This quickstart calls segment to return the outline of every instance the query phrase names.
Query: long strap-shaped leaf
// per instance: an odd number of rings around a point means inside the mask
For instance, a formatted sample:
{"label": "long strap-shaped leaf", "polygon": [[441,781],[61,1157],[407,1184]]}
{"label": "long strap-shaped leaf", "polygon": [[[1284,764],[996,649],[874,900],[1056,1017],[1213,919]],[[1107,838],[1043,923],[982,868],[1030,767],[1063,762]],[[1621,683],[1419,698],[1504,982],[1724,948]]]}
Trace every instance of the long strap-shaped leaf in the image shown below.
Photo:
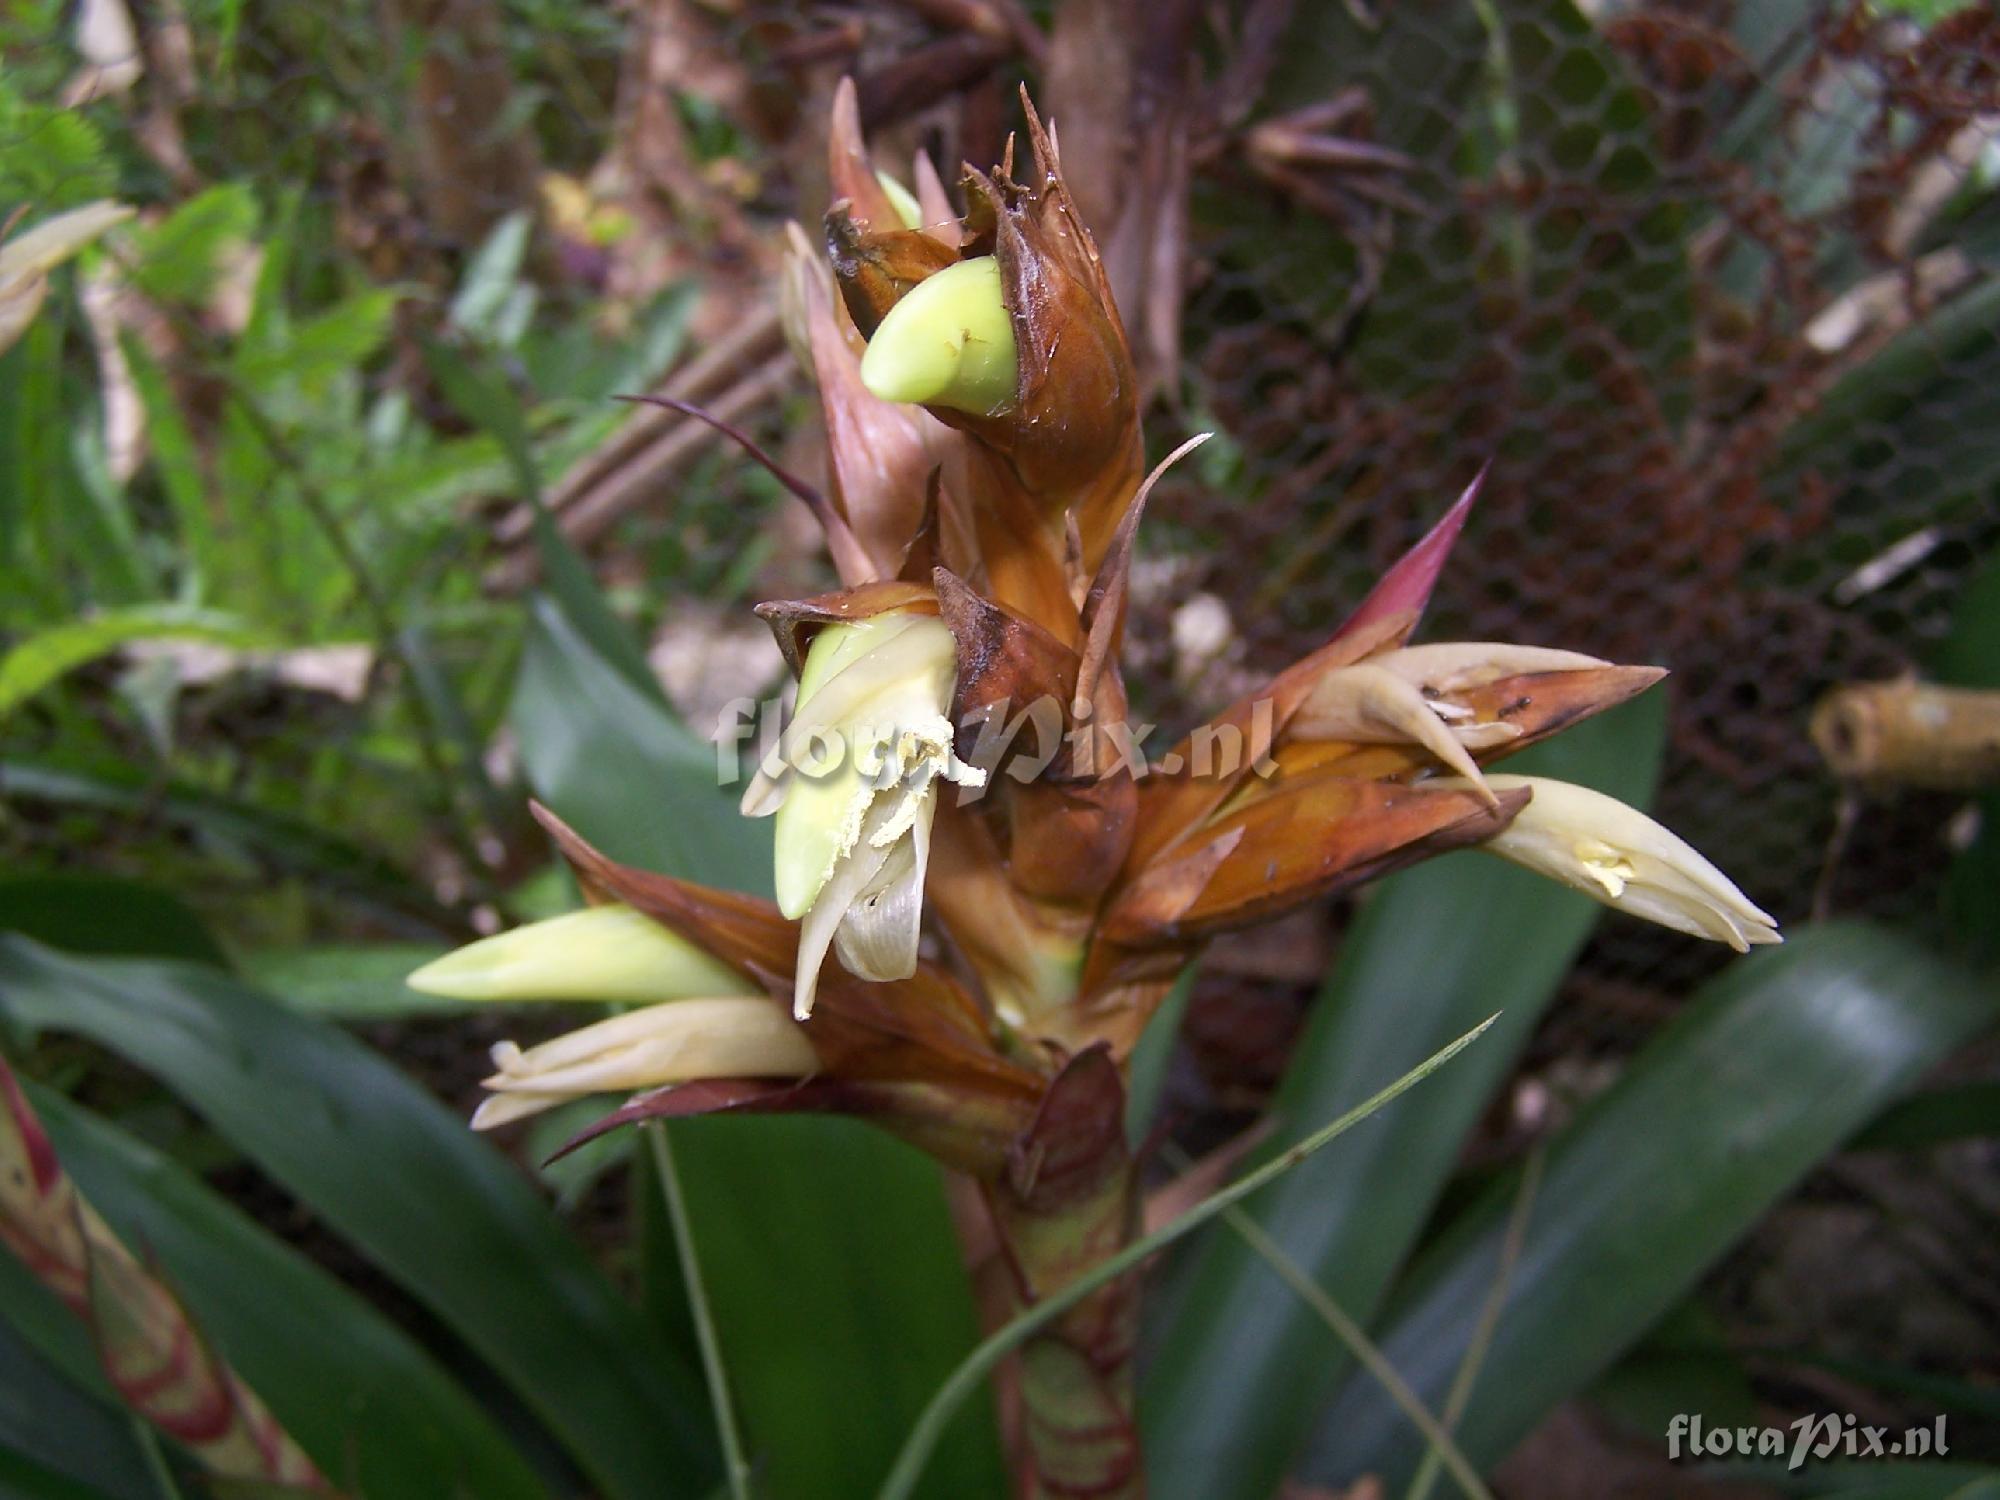
{"label": "long strap-shaped leaf", "polygon": [[508,1382],[607,1495],[634,1499],[705,1493],[717,1472],[698,1380],[645,1326],[514,1168],[409,1079],[342,1032],[298,1017],[247,987],[208,971],[172,964],[73,960],[19,939],[0,939],[0,1011],[25,1024],[87,1035],[159,1076],[236,1146],[439,1315]]}
{"label": "long strap-shaped leaf", "polygon": [[[1838,924],[1796,933],[1785,946],[1733,966],[1550,1145],[1538,1202],[1504,1308],[1456,1436],[1473,1463],[1494,1463],[1556,1405],[1582,1387],[1682,1297],[1706,1269],[1788,1189],[1922,1073],[2000,1016],[2000,995],[1988,981],[1945,963],[1915,940],[1866,926]],[[1380,1345],[1426,1402],[1441,1403],[1492,1281],[1515,1183],[1503,1179],[1465,1210],[1416,1266],[1391,1307]],[[1322,1484],[1373,1472],[1399,1486],[1417,1462],[1419,1443],[1371,1383],[1352,1380],[1321,1426],[1304,1463],[1304,1475]]]}
{"label": "long strap-shaped leaf", "polygon": [[[0,1494],[45,1500],[157,1500],[157,1493],[130,1414],[91,1387],[104,1384],[93,1350],[81,1350],[85,1379],[71,1378],[77,1362],[52,1358],[17,1329],[0,1320]],[[0,1271],[13,1270],[26,1287],[0,1285],[0,1302],[12,1316],[24,1300],[22,1291],[42,1297],[74,1327],[66,1310],[7,1255],[0,1254]]]}

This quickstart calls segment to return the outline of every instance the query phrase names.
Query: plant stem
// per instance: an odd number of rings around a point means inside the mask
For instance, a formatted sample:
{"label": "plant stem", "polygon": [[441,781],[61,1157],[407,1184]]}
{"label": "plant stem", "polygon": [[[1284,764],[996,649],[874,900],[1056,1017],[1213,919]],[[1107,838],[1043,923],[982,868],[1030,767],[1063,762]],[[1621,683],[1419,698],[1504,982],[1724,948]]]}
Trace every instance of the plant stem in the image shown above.
{"label": "plant stem", "polygon": [[333,506],[306,475],[303,462],[254,396],[224,371],[227,394],[274,459],[291,473],[298,497],[353,580],[358,598],[371,618],[382,647],[397,662],[409,687],[408,698],[419,752],[437,788],[438,805],[464,865],[467,880],[477,888],[487,887],[486,866],[479,852],[479,840],[460,803],[432,708],[424,695],[422,670],[396,620],[394,608]]}
{"label": "plant stem", "polygon": [[1284,1174],[1430,1074],[1483,1034],[1498,1018],[1498,1012],[1383,1089],[1162,1228],[1141,1236],[1067,1285],[1035,1303],[975,1347],[943,1383],[914,1424],[877,1500],[908,1500],[942,1432],[960,1406],[1010,1352],[1109,1283]]}
{"label": "plant stem", "polygon": [[700,1266],[690,1220],[664,1123],[655,1122],[645,1127],[675,1241],[724,1462],[731,1500],[751,1500],[750,1469],[744,1452],[728,1386],[726,1370]]}
{"label": "plant stem", "polygon": [[1493,1500],[1493,1496],[1451,1438],[1446,1426],[1425,1407],[1421,1399],[1355,1320],[1281,1249],[1247,1213],[1232,1207],[1222,1217],[1337,1336],[1355,1358],[1385,1390],[1430,1442],[1426,1460],[1441,1459],[1469,1500]]}

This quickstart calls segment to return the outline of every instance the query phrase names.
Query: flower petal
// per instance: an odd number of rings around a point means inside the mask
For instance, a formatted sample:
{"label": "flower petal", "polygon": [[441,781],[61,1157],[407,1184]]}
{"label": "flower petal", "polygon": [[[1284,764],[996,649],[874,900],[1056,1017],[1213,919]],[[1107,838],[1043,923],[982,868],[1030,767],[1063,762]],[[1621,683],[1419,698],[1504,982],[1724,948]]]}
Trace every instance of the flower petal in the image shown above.
{"label": "flower petal", "polygon": [[748,985],[732,969],[674,932],[627,906],[614,904],[593,907],[523,926],[457,949],[413,972],[405,982],[420,992],[457,999],[484,1001],[585,1001],[646,1005],[704,995],[748,993]]}
{"label": "flower petal", "polygon": [[875,877],[845,913],[835,933],[835,945],[844,968],[857,977],[878,982],[909,978],[916,970],[935,795],[923,796],[908,830],[892,842],[887,858]]}
{"label": "flower petal", "polygon": [[672,1002],[617,1015],[531,1048],[497,1054],[500,1070],[483,1082],[489,1090],[543,1095],[569,1095],[642,1088],[709,1077],[801,1077],[816,1071],[819,1060],[803,1031],[768,997],[737,996]]}
{"label": "flower petal", "polygon": [[[1691,935],[1725,943],[1739,951],[1782,940],[1775,920],[1755,905],[1710,861],[1655,820],[1615,799],[1587,788],[1546,778],[1494,774],[1487,780],[1496,790],[1531,790],[1532,799],[1507,827],[1483,842],[1481,847],[1583,893],[1605,905]],[[1453,777],[1425,785],[1463,784]]]}

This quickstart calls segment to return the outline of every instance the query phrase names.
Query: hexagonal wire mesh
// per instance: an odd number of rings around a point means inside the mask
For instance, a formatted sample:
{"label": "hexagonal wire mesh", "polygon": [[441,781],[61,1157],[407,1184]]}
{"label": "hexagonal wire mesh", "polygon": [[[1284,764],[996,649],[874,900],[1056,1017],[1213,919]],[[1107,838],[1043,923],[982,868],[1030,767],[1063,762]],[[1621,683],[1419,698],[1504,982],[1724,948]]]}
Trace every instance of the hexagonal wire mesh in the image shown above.
{"label": "hexagonal wire mesh", "polygon": [[[1848,808],[1805,733],[1811,705],[1830,685],[1921,668],[1970,566],[1998,540],[1989,388],[2000,359],[1981,213],[1961,214],[1991,160],[2000,32],[1982,7],[1929,30],[1843,6],[1635,4],[1466,3],[1324,6],[1291,27],[1265,105],[1365,147],[1316,172],[1281,154],[1253,195],[1230,186],[1197,197],[1188,324],[1194,390],[1242,450],[1238,491],[1219,501],[1179,489],[1180,515],[1214,541],[1194,580],[1265,634],[1258,657],[1286,660],[1412,540],[1485,454],[1492,478],[1435,603],[1431,635],[1525,640],[1673,667],[1671,744],[1656,810],[1786,922],[1820,911],[1907,915],[1929,907],[1946,858],[1951,799],[1911,795]],[[1721,956],[1651,929],[1611,921],[1589,948],[1554,1023],[1570,1044],[1621,1051]]]}

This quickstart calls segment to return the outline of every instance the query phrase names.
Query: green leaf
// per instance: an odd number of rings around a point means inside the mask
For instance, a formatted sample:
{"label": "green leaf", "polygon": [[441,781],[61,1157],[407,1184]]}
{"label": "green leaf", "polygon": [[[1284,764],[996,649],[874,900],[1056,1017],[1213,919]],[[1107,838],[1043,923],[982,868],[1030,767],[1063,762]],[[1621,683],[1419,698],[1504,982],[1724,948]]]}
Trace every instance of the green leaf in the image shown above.
{"label": "green leaf", "polygon": [[944,1421],[998,1366],[1001,1359],[1094,1292],[1279,1179],[1454,1059],[1490,1029],[1496,1018],[1491,1016],[1331,1121],[1321,1125],[1290,1149],[1206,1198],[1167,1225],[1142,1235],[1032,1306],[986,1337],[938,1390],[907,1439],[880,1494],[880,1500],[902,1500],[912,1492]]}
{"label": "green leaf", "polygon": [[1828,1493],[1843,1500],[2000,1500],[2000,1475],[1989,1475],[1964,1483],[1956,1475],[1942,1475],[1930,1480],[1917,1477],[1893,1480]]}
{"label": "green leaf", "polygon": [[80,110],[24,100],[0,77],[0,216],[23,202],[44,211],[69,208],[111,194],[117,186],[117,165],[107,150],[100,129]]}
{"label": "green leaf", "polygon": [[154,778],[129,765],[72,766],[27,759],[0,759],[0,792],[10,799],[41,801],[58,806],[155,819],[291,873],[307,876],[331,890],[379,909],[386,917],[407,930],[412,917],[439,932],[457,930],[457,920],[424,889],[375,853],[303,820],[192,783]]}
{"label": "green leaf", "polygon": [[[99,1491],[118,1500],[157,1500],[157,1493],[133,1434],[129,1417],[117,1407],[83,1393],[25,1343],[4,1318],[0,1319],[0,1454],[0,1484],[9,1479],[8,1464],[29,1475],[62,1476],[91,1492]],[[10,1252],[0,1248],[0,1259],[16,1267]],[[10,1301],[6,1312],[10,1319],[15,1309]]]}
{"label": "green leaf", "polygon": [[159,639],[199,640],[243,647],[271,644],[262,634],[232,616],[175,605],[146,605],[121,609],[51,625],[16,643],[0,661],[0,719],[70,671],[135,641]]}
{"label": "green leaf", "polygon": [[1980,1138],[2000,1139],[2000,1082],[1971,1082],[1945,1086],[1915,1095],[1883,1112],[1853,1142],[1854,1149],[1901,1149],[1922,1148],[1962,1140]]}
{"label": "green leaf", "polygon": [[[1980,689],[2000,689],[2000,554],[1995,554],[1966,582],[1954,606],[1951,632],[1937,653],[1932,672],[1939,682],[1953,686]],[[1995,303],[1995,311],[2000,314],[2000,303]]]}
{"label": "green leaf", "polygon": [[522,501],[531,507],[535,545],[550,594],[572,628],[598,658],[625,679],[638,693],[658,699],[658,689],[641,649],[611,611],[582,557],[563,535],[543,503],[538,466],[529,442],[526,418],[513,391],[486,367],[476,364],[447,344],[432,340],[424,344],[426,362],[446,396],[465,417],[491,435],[508,458]]}
{"label": "green leaf", "polygon": [[328,310],[297,325],[267,346],[244,348],[234,361],[237,377],[254,390],[262,391],[282,380],[310,384],[357,368],[378,350],[390,332],[395,307],[404,294],[395,288],[372,288],[350,296]]}
{"label": "green leaf", "polygon": [[[10,1252],[0,1247],[0,1308],[13,1337],[64,1381],[112,1409],[122,1404],[106,1375],[98,1351],[86,1324]],[[0,1353],[0,1372],[4,1372],[6,1355]],[[6,1441],[6,1431],[0,1428],[0,1441]]]}
{"label": "green leaf", "polygon": [[250,951],[239,964],[246,978],[296,1012],[326,1020],[348,1022],[373,1021],[413,1016],[456,1014],[479,1008],[477,1003],[424,994],[409,988],[405,981],[410,973],[449,950],[435,944],[340,944]]}
{"label": "green leaf", "polygon": [[[1391,1106],[1353,1141],[1294,1173],[1250,1210],[1258,1226],[1346,1312],[1366,1323],[1413,1245],[1459,1158],[1462,1142],[1517,1059],[1602,908],[1492,857],[1468,853],[1448,857],[1386,880],[1363,908],[1307,1024],[1273,1107],[1279,1128],[1260,1160],[1292,1146],[1310,1125],[1363,1098],[1385,1072],[1409,1065],[1497,1008],[1501,1016],[1484,1044],[1423,1095]],[[1173,1297],[1141,1397],[1154,1490],[1165,1500],[1268,1496],[1349,1365],[1327,1356],[1324,1332],[1246,1243],[1213,1235]],[[1587,784],[1642,806],[1649,798],[1663,746],[1666,696],[1657,692],[1582,725],[1507,765]]]}
{"label": "green leaf", "polygon": [[1655,1444],[1677,1414],[1699,1415],[1707,1427],[1757,1426],[1763,1420],[1759,1402],[1742,1358],[1729,1346],[1719,1325],[1695,1298],[1669,1313],[1652,1332],[1592,1385],[1586,1395],[1593,1410],[1610,1418],[1622,1432]]}
{"label": "green leaf", "polygon": [[487,340],[493,337],[496,323],[519,281],[534,217],[525,210],[516,210],[502,217],[470,260],[447,312],[446,328]]}
{"label": "green leaf", "polygon": [[1810,1461],[1800,1470],[1791,1470],[1785,1460],[1729,1461],[1703,1464],[1694,1471],[1709,1479],[1753,1484],[1774,1495],[1816,1497],[1820,1500],[2000,1500],[2000,1472],[1979,1463],[1859,1460]]}
{"label": "green leaf", "polygon": [[[978,1323],[934,1164],[912,1149],[853,1121],[798,1117],[674,1122],[674,1151],[696,1229],[696,1244],[754,1464],[770,1496],[868,1497],[890,1466],[899,1440],[933,1392],[978,1338]],[[1007,1489],[989,1409],[974,1407],[953,1423],[925,1493],[945,1497],[999,1495]]]}
{"label": "green leaf", "polygon": [[528,779],[560,814],[614,857],[717,886],[754,891],[768,891],[772,865],[770,822],[745,819],[735,809],[740,789],[719,786],[717,750],[697,738],[675,718],[657,691],[643,691],[605,659],[552,598],[536,597],[510,715]]}
{"label": "green leaf", "polygon": [[74,953],[173,958],[227,968],[227,958],[197,914],[169,889],[116,877],[74,873],[50,873],[0,879],[0,931],[15,931],[42,943]]}
{"label": "green leaf", "polygon": [[1756,1352],[1760,1364],[1829,1373],[1860,1387],[1900,1397],[1906,1410],[1950,1416],[1955,1423],[1962,1415],[1980,1423],[2000,1418],[2000,1390],[1981,1378],[1983,1372],[1973,1369],[1963,1378],[1938,1374],[1906,1365],[1877,1360],[1849,1359],[1809,1350],[1778,1351],[1761,1349]]}
{"label": "green leaf", "polygon": [[410,671],[412,687],[421,697],[440,734],[456,752],[455,778],[466,786],[487,828],[504,828],[514,805],[500,796],[485,762],[487,740],[473,719],[459,685],[434,648],[427,620],[412,612],[397,631],[397,654]]}
{"label": "green leaf", "polygon": [[204,1335],[341,1490],[360,1495],[423,1494],[534,1497],[546,1491],[494,1424],[421,1348],[373,1307],[256,1225],[174,1163],[50,1090],[28,1085],[29,1098],[77,1187],[128,1245],[141,1249],[187,1306]]}
{"label": "green leaf", "polygon": [[134,230],[137,254],[133,275],[135,283],[150,296],[174,301],[197,301],[206,295],[221,267],[221,256],[231,245],[249,240],[256,232],[261,214],[253,190],[247,183],[238,181],[216,185],[181,204],[156,225]]}
{"label": "green leaf", "polygon": [[[1686,1294],[1704,1271],[1805,1173],[1919,1076],[2000,1016],[1992,988],[1901,936],[1865,926],[1834,924],[1794,934],[1784,946],[1738,962],[1710,986],[1550,1145],[1540,1198],[1505,1308],[1457,1436],[1474,1463],[1495,1463],[1558,1403],[1580,1390]],[[1491,1280],[1514,1183],[1498,1180],[1452,1222],[1413,1268],[1390,1308],[1379,1343],[1419,1393],[1432,1401],[1448,1386]],[[1321,1484],[1364,1473],[1407,1477],[1419,1454],[1408,1430],[1373,1389],[1351,1380],[1308,1447],[1301,1473]]]}
{"label": "green leaf", "polygon": [[79,1482],[47,1468],[7,1446],[0,1445],[0,1492],[19,1500],[107,1500],[106,1491]]}
{"label": "green leaf", "polygon": [[177,563],[183,571],[182,590],[190,598],[202,597],[205,585],[226,571],[225,550],[218,543],[215,519],[209,508],[205,464],[200,445],[181,410],[174,385],[139,335],[128,330],[121,334],[121,344],[145,413],[152,467],[171,506],[177,530]]}
{"label": "green leaf", "polygon": [[607,1494],[624,1497],[701,1494],[715,1472],[697,1384],[684,1361],[656,1341],[514,1168],[427,1094],[348,1035],[293,1014],[243,985],[196,969],[165,964],[67,959],[18,939],[0,938],[0,1010],[18,1022],[85,1035],[150,1070],[203,1115],[215,1129],[415,1295],[493,1366]]}
{"label": "green leaf", "polygon": [[1150,1129],[1166,1085],[1181,1026],[1197,977],[1197,969],[1192,965],[1182,973],[1150,1019],[1135,1046],[1127,1070],[1126,1099],[1126,1135],[1136,1146]]}

